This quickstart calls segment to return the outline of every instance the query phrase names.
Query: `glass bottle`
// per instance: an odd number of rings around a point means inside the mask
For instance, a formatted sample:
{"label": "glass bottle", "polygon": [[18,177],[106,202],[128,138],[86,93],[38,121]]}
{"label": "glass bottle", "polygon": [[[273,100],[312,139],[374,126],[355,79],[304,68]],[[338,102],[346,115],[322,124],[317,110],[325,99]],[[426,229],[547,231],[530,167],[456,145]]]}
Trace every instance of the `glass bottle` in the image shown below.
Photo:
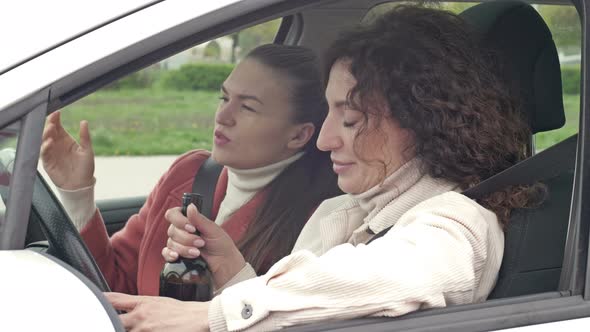
{"label": "glass bottle", "polygon": [[[191,258],[179,257],[176,261],[165,264],[160,275],[160,288],[159,292],[160,296],[169,297],[184,301],[208,301],[212,299],[213,292],[212,277],[205,260],[200,256],[196,258]],[[195,193],[184,193],[182,199],[182,214],[186,216],[188,206],[192,203],[196,205],[197,209],[201,210],[202,206],[202,196]],[[198,230],[195,234],[199,235]]]}

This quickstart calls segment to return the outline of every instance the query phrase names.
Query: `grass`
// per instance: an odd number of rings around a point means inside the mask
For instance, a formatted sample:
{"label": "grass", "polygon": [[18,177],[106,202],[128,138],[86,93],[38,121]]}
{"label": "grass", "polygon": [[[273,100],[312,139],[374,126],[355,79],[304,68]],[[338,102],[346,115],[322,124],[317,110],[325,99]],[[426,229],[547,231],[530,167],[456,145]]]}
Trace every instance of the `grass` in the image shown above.
{"label": "grass", "polygon": [[578,132],[580,103],[579,99],[579,95],[565,94],[564,97],[564,104],[566,119],[565,125],[561,128],[556,130],[540,133],[535,135],[536,143],[536,149],[539,150],[544,149],[561,141]]}
{"label": "grass", "polygon": [[211,149],[214,118],[219,92],[207,91],[177,91],[144,89],[146,90],[123,90],[117,91],[105,90],[97,92],[65,108],[62,113],[63,126],[77,138],[80,120],[88,120],[92,139],[96,155],[177,155],[192,149],[198,148]]}
{"label": "grass", "polygon": [[[62,113],[62,120],[65,127],[76,138],[78,134],[79,122],[84,119],[89,121],[92,139],[96,155],[108,156],[113,155],[178,155],[195,148],[211,149],[215,110],[218,103],[218,91],[175,91],[155,89],[145,89],[143,90],[101,90],[65,108]],[[578,132],[579,95],[563,95],[566,112],[566,125],[560,129],[536,135],[537,149],[544,149]]]}

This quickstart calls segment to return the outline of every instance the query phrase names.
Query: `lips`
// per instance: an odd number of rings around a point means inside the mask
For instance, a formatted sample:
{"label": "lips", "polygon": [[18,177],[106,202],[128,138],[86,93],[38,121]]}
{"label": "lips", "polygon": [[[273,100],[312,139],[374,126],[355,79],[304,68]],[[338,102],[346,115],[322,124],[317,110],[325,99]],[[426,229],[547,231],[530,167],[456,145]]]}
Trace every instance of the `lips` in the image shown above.
{"label": "lips", "polygon": [[217,130],[214,133],[214,144],[217,146],[222,146],[230,142],[232,141],[228,138],[228,137],[221,133],[221,131]]}
{"label": "lips", "polygon": [[355,164],[352,162],[345,162],[332,159],[333,165],[333,170],[336,174],[340,174],[344,173],[350,169]]}

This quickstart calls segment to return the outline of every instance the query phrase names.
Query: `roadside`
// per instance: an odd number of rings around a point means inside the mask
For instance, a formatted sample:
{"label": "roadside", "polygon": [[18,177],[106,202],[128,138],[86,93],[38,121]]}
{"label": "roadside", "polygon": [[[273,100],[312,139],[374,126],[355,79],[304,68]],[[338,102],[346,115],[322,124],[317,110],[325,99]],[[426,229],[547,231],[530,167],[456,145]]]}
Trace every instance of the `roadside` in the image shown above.
{"label": "roadside", "polygon": [[[127,156],[121,157],[96,157],[95,162],[95,176],[97,180],[95,188],[95,200],[140,196],[147,196],[159,179],[178,156],[139,156],[135,157]],[[39,169],[44,176],[46,176],[40,165]],[[54,190],[53,184],[50,183]]]}

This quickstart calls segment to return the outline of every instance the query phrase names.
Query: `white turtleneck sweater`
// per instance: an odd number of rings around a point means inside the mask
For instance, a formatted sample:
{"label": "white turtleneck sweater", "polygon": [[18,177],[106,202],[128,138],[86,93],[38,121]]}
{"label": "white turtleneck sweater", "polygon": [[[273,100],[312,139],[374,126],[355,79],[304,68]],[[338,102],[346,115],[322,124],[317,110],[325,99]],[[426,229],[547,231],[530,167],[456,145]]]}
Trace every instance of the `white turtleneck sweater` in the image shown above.
{"label": "white turtleneck sweater", "polygon": [[238,169],[227,167],[228,171],[228,184],[225,197],[220,206],[215,222],[220,225],[232,215],[237,210],[246,203],[259,191],[271,182],[288,166],[303,156],[304,152],[299,152],[289,158],[270,165],[254,169]]}
{"label": "white turtleneck sweater", "polygon": [[[254,169],[240,169],[228,168],[228,184],[225,197],[221,203],[219,211],[215,221],[220,225],[238,209],[246,203],[260,190],[266,186],[273,180],[288,166],[303,156],[304,152],[300,152],[286,159],[273,164]],[[82,230],[95,213],[96,207],[94,199],[94,183],[90,186],[74,190],[66,190],[58,187],[57,189],[64,207],[78,231]]]}
{"label": "white turtleneck sweater", "polygon": [[[504,236],[495,214],[459,193],[456,185],[421,174],[418,160],[414,159],[389,176],[383,183],[359,195],[345,195],[330,199],[321,204],[301,232],[292,254],[277,262],[265,275],[257,277],[248,264],[221,289],[222,293],[211,301],[209,312],[209,324],[211,331],[273,330],[289,326],[327,320],[337,320],[368,316],[396,316],[420,309],[484,301],[495,284],[503,253]],[[365,244],[373,235],[393,225],[386,235],[369,244]]]}

